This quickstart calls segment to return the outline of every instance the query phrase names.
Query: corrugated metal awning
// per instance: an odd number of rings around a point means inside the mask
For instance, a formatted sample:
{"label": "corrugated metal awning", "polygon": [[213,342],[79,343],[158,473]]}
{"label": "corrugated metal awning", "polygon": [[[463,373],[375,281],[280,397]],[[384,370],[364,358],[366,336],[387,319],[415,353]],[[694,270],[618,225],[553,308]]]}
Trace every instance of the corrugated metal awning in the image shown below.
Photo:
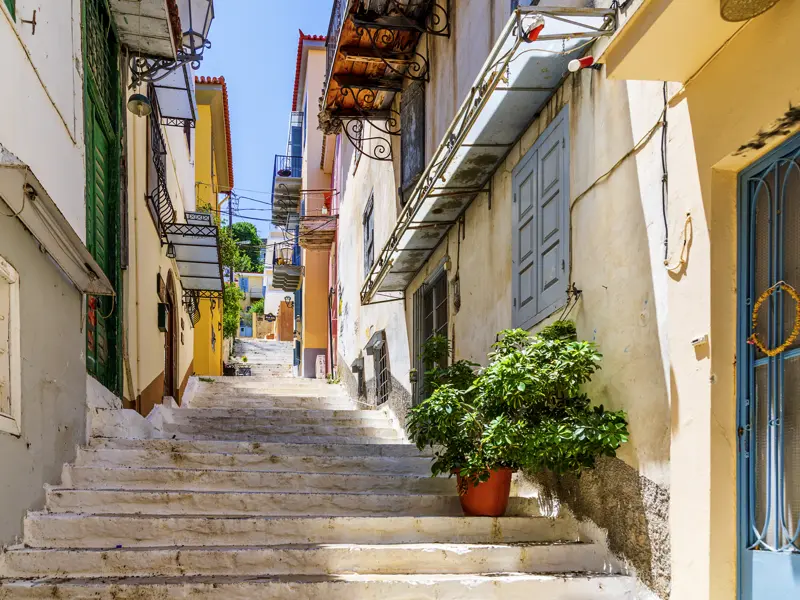
{"label": "corrugated metal awning", "polygon": [[[485,191],[490,178],[517,141],[563,81],[569,61],[583,55],[596,38],[614,33],[616,20],[615,11],[596,9],[520,7],[511,16],[470,91],[406,204],[393,231],[366,279],[361,291],[361,304],[369,304],[377,293],[404,291],[446,234],[478,194]],[[524,36],[542,21],[545,25],[536,41],[528,42]]]}

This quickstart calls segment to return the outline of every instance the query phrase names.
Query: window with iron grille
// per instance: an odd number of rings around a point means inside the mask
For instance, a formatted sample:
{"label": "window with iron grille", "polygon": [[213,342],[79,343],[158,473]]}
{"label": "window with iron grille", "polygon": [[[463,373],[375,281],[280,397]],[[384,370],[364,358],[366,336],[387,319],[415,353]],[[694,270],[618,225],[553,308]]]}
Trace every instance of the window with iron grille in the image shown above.
{"label": "window with iron grille", "polygon": [[375,376],[376,405],[380,405],[384,403],[388,400],[391,389],[391,375],[389,365],[389,360],[386,341],[385,331],[382,330],[375,333],[367,344],[366,349],[367,354],[373,356],[373,361]]}
{"label": "window with iron grille", "polygon": [[364,212],[363,221],[364,247],[364,276],[368,274],[374,262],[374,193],[371,194]]}
{"label": "window with iron grille", "polygon": [[448,336],[449,313],[448,284],[446,273],[442,265],[431,275],[415,293],[413,298],[414,324],[413,338],[414,356],[414,366],[417,374],[414,389],[413,400],[416,405],[423,400],[424,392],[424,375],[425,367],[420,356],[424,343],[434,335],[441,335]]}

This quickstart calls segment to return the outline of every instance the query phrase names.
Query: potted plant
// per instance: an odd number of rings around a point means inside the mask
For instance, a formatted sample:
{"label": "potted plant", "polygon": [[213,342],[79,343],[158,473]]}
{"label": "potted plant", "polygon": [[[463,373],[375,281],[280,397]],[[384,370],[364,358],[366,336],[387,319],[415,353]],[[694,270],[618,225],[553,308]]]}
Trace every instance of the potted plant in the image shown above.
{"label": "potted plant", "polygon": [[599,367],[601,356],[593,343],[577,340],[574,323],[559,320],[534,336],[521,329],[500,331],[486,367],[475,373],[475,363],[460,361],[444,367],[450,349],[446,339],[433,337],[425,346],[422,357],[426,367],[425,385],[427,398],[409,412],[407,427],[409,436],[419,449],[434,448],[432,475],[456,474],[462,506],[466,515],[501,516],[507,507],[512,472],[520,469],[580,474],[582,470],[593,467],[599,456],[615,456],[617,448],[628,438],[626,415],[623,411],[607,411],[601,406],[591,406],[590,400],[580,389]]}

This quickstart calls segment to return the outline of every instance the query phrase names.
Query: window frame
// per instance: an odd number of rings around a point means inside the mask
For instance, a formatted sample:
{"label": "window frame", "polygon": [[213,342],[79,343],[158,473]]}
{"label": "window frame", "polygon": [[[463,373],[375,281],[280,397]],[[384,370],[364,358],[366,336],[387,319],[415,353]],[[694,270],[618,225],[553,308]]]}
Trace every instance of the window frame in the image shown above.
{"label": "window frame", "polygon": [[364,271],[364,278],[368,275],[374,263],[374,249],[375,245],[374,224],[374,191],[371,192],[367,203],[365,207],[362,219],[363,245]]}
{"label": "window frame", "polygon": [[[17,437],[21,435],[22,424],[21,419],[21,363],[20,282],[19,274],[10,263],[0,256],[0,279],[5,280],[9,287],[9,307],[8,314],[9,324],[8,328],[9,332],[8,346],[5,358],[8,362],[8,380],[10,409],[10,413],[0,413],[0,433],[6,433]],[[0,360],[4,360],[4,354],[0,354]]]}
{"label": "window frame", "polygon": [[[449,258],[445,257],[437,267],[425,280],[413,295],[413,332],[412,341],[414,353],[412,360],[412,365],[416,372],[416,380],[413,385],[412,396],[412,404],[417,405],[423,400],[424,390],[424,375],[425,367],[421,358],[422,346],[432,335],[439,334],[449,338],[450,312],[450,293],[447,272],[444,267]],[[433,314],[433,329],[429,334],[425,328],[425,305],[428,294],[432,294]],[[436,323],[436,309],[444,304],[447,317],[444,323]],[[436,288],[443,282],[444,296],[443,302],[436,302]]]}

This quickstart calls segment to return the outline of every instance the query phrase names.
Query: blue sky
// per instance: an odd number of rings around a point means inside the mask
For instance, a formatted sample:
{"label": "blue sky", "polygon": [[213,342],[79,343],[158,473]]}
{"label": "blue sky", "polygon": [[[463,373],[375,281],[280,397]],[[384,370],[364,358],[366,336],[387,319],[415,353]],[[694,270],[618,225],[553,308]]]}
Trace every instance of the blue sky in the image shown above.
{"label": "blue sky", "polygon": [[[223,0],[215,2],[215,18],[210,33],[212,47],[207,51],[197,75],[224,76],[228,86],[234,166],[235,191],[268,201],[270,197],[243,190],[270,191],[274,155],[285,153],[295,71],[299,28],[306,34],[325,35],[327,31],[333,0]],[[253,221],[264,237],[269,231],[269,223]],[[269,219],[269,212],[245,211],[248,216]],[[240,208],[269,208],[242,199]]]}

